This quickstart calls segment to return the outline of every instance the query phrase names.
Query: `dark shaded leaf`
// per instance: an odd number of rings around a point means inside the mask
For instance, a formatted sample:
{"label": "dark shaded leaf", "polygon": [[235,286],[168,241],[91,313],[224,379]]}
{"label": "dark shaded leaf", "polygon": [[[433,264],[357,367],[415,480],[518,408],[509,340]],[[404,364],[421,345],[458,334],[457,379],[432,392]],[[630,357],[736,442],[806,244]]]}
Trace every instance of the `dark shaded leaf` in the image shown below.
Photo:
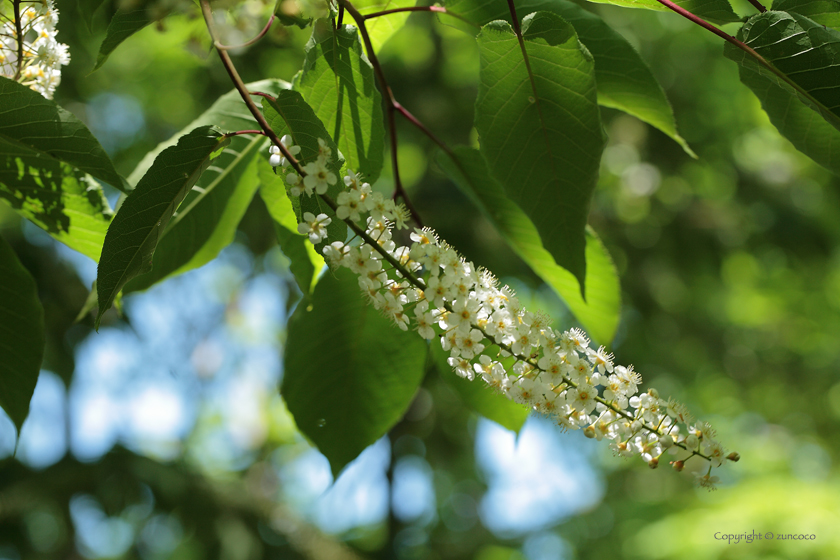
{"label": "dark shaded leaf", "polygon": [[124,180],[116,171],[111,161],[100,144],[84,124],[71,113],[27,87],[4,77],[0,77],[0,139],[38,152],[40,156],[47,156],[75,167],[125,192],[128,190]]}
{"label": "dark shaded leaf", "polygon": [[21,264],[13,250],[0,235],[0,405],[12,420],[19,432],[29,412],[29,407],[39,374],[44,351],[45,339],[44,310],[38,298],[36,282]]}
{"label": "dark shaded leaf", "polygon": [[822,165],[840,174],[840,32],[826,28],[799,14],[779,12],[766,12],[750,19],[738,33],[738,37],[772,64],[778,72],[769,70],[743,51],[728,42],[725,46],[725,55],[739,63],[740,78],[758,97],[764,109],[777,129],[801,151]]}
{"label": "dark shaded leaf", "polygon": [[199,127],[180,139],[176,146],[168,148],[162,152],[131,194],[126,198],[108,229],[97,273],[97,288],[99,309],[96,320],[97,328],[102,315],[111,305],[114,299],[128,280],[149,270],[158,241],[184,198],[211,162],[230,141],[213,127]]}
{"label": "dark shaded leaf", "polygon": [[324,275],[315,288],[310,305],[300,305],[289,322],[281,393],[300,430],[317,445],[319,449],[329,460],[334,475],[390,429],[405,414],[424,376],[427,346],[414,332],[403,332],[365,303],[359,291],[356,275],[345,269]]}
{"label": "dark shaded leaf", "polygon": [[167,15],[168,11],[150,1],[144,1],[138,6],[118,10],[111,20],[107,29],[105,38],[101,44],[94,70],[99,69],[107,60],[110,55],[123,41],[152,23],[160,20]]}
{"label": "dark shaded leaf", "polygon": [[77,8],[82,19],[85,23],[89,31],[92,29],[94,15],[101,7],[105,2],[105,0],[78,0],[77,4]]}
{"label": "dark shaded leaf", "polygon": [[596,185],[604,139],[597,99],[592,57],[579,42],[572,26],[557,15],[538,11],[523,20],[523,37],[530,64],[529,70],[516,36],[508,23],[499,21],[485,25],[478,37],[481,58],[480,79],[475,121],[480,136],[481,150],[493,174],[503,186],[509,198],[516,202],[529,217],[539,232],[544,246],[557,263],[573,273],[584,291],[586,238],[585,232],[591,196]]}

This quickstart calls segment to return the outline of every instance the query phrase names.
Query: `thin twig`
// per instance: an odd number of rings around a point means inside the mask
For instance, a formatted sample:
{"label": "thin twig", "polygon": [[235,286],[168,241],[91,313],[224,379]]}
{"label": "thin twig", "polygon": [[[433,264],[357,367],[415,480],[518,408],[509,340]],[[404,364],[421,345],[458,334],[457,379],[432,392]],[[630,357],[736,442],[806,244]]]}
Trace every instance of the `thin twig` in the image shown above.
{"label": "thin twig", "polygon": [[276,101],[275,97],[267,93],[261,92],[248,92],[249,94],[250,95],[263,97],[272,101]]}
{"label": "thin twig", "polygon": [[395,101],[394,104],[394,108],[410,122],[425,134],[435,143],[449,155],[453,158],[455,157],[453,151],[441,140],[424,125],[412,114],[400,104]]}
{"label": "thin twig", "polygon": [[275,18],[275,14],[273,12],[267,24],[259,33],[256,37],[242,44],[234,46],[221,45],[220,43],[216,43],[216,48],[223,50],[233,50],[243,48],[250,46],[254,44],[266,35],[272,24]]}
{"label": "thin twig", "polygon": [[743,42],[732,36],[692,13],[668,0],[657,0],[658,2],[687,19],[720,37],[744,51],[748,53],[764,66],[778,75],[783,76],[783,74],[753,49]]}
{"label": "thin twig", "polygon": [[17,69],[13,80],[17,80],[21,77],[23,60],[23,42],[24,40],[20,14],[20,0],[14,0],[13,6],[15,21],[15,28],[17,36],[18,47],[17,54]]}
{"label": "thin twig", "polygon": [[759,12],[763,13],[767,11],[767,9],[757,0],[748,0]]}
{"label": "thin twig", "polygon": [[225,134],[225,136],[230,137],[241,135],[252,134],[267,136],[263,130],[242,130]]}
{"label": "thin twig", "polygon": [[356,22],[366,48],[368,59],[373,67],[386,101],[386,107],[390,137],[392,164],[395,186],[395,197],[399,195],[412,215],[417,224],[422,227],[422,222],[418,213],[403,187],[399,173],[397,149],[398,145],[395,120],[396,101],[373,48],[365,22],[365,17],[348,0],[340,0],[340,3]]}
{"label": "thin twig", "polygon": [[212,19],[212,10],[209,4],[209,0],[200,0],[202,12],[209,33],[224,66],[235,87],[239,92],[241,97],[261,128],[278,148],[297,173],[301,175],[306,175],[296,158],[291,154],[270,126],[262,113],[253,101],[245,85],[228,54],[224,49],[220,49]]}
{"label": "thin twig", "polygon": [[406,7],[390,9],[363,15],[365,20],[383,16],[395,13],[406,12],[433,12],[446,13],[447,11],[444,7],[436,6],[415,6],[411,7]]}
{"label": "thin twig", "polygon": [[406,12],[431,12],[442,13],[458,19],[476,28],[480,28],[480,26],[461,15],[450,11],[443,7],[439,6],[414,6],[412,7],[395,8],[393,9],[385,10],[364,15],[365,20],[383,16],[395,13]]}

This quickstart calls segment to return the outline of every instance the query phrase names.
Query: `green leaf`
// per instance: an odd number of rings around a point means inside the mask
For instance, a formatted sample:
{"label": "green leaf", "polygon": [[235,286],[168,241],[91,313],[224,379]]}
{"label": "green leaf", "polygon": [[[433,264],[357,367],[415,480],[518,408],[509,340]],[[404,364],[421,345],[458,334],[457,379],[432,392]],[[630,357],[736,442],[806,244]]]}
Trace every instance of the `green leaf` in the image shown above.
{"label": "green leaf", "polygon": [[520,208],[506,196],[502,187],[488,172],[486,163],[478,151],[468,147],[455,147],[456,161],[441,152],[436,159],[446,173],[483,213],[507,242],[529,267],[560,296],[590,336],[598,342],[607,345],[612,341],[619,323],[621,306],[621,291],[617,271],[605,247],[592,229],[587,226],[586,235],[586,302],[581,297],[577,281],[571,273],[557,265],[552,257],[543,247],[539,234],[533,224]]}
{"label": "green leaf", "polygon": [[725,55],[738,62],[741,81],[754,92],[776,128],[801,151],[819,163],[836,173],[840,173],[840,80],[840,32],[825,28],[803,16],[781,12],[766,12],[750,19],[738,33],[738,37],[772,64],[775,72],[759,64],[755,59],[729,43],[725,45]]}
{"label": "green leaf", "polygon": [[[240,96],[238,90],[232,89],[214,102],[212,106],[178,133],[159,145],[145,156],[127,179],[131,185],[136,185],[152,165],[159,154],[165,149],[176,144],[180,138],[196,128],[209,125],[215,126],[225,132],[231,132],[257,128],[257,123]],[[292,88],[290,83],[280,80],[268,79],[246,84],[247,91],[260,92],[275,95],[283,90]],[[215,165],[219,166],[221,162],[217,161]],[[204,183],[200,179],[199,186]]]}
{"label": "green leaf", "polygon": [[[378,53],[391,36],[404,26],[411,12],[400,12],[374,18],[366,21],[366,25],[374,51]],[[415,6],[418,2],[415,0],[360,0],[352,2],[361,14],[366,15],[382,11]]]}
{"label": "green leaf", "polygon": [[[722,24],[741,21],[741,17],[736,14],[727,0],[674,0],[675,4],[704,19],[713,23]],[[656,0],[589,0],[595,3],[602,3],[631,8],[638,8],[673,13],[671,10]]]}
{"label": "green leaf", "polygon": [[[525,0],[516,4],[518,15],[539,11],[547,11],[557,14],[573,25],[580,41],[587,47],[595,60],[595,74],[599,104],[624,111],[657,128],[676,141],[692,158],[696,156],[685,141],[677,132],[675,119],[670,105],[662,88],[644,61],[629,42],[596,15],[567,0]],[[503,0],[457,0],[447,3],[447,11],[457,14],[480,26],[495,20],[512,21],[507,2]],[[468,31],[477,31],[477,28],[465,25],[459,20],[441,14],[441,20],[448,23],[455,22],[455,26]]]}
{"label": "green leaf", "polygon": [[126,198],[108,229],[97,273],[97,288],[99,309],[96,320],[97,329],[102,315],[109,307],[126,282],[138,275],[148,271],[159,239],[181,203],[210,163],[230,141],[213,127],[205,126],[196,129],[179,140],[178,144],[163,151],[137,186]]}
{"label": "green leaf", "polygon": [[448,364],[447,360],[449,353],[443,350],[438,340],[433,340],[430,345],[431,358],[440,376],[448,386],[454,390],[464,404],[475,412],[495,422],[509,430],[518,433],[524,424],[530,412],[529,408],[512,401],[502,394],[493,390],[479,378],[473,381],[458,376]]}
{"label": "green leaf", "polygon": [[423,340],[414,333],[401,331],[374,309],[365,304],[359,292],[356,276],[345,268],[332,274],[325,274],[317,285],[309,305],[299,305],[288,326],[288,337],[285,347],[284,370],[281,392],[299,429],[312,440],[329,460],[334,476],[363,450],[382,436],[402,417],[410,404],[424,376],[427,347]]}
{"label": "green leaf", "polygon": [[268,145],[262,136],[232,138],[231,143],[205,172],[196,186],[191,189],[164,231],[154,253],[151,271],[136,278],[126,284],[124,292],[143,290],[168,277],[178,275],[206,264],[218,256],[219,252],[233,241],[238,225],[245,213],[259,185],[257,174],[257,153]]}
{"label": "green leaf", "polygon": [[118,10],[111,20],[107,29],[105,37],[100,47],[94,71],[100,68],[106,61],[112,52],[124,41],[134,34],[151,24],[164,18],[169,11],[151,1],[143,1],[140,6]]}
{"label": "green leaf", "polygon": [[29,412],[29,406],[38,378],[44,351],[45,339],[44,310],[38,298],[36,283],[28,271],[24,268],[7,242],[0,235],[0,356],[0,405],[11,419],[19,432]]}
{"label": "green leaf", "polygon": [[112,213],[99,184],[88,175],[69,165],[19,144],[8,142],[0,136],[0,198],[4,199],[22,216],[28,219],[46,231],[57,240],[95,260],[99,258]]}
{"label": "green leaf", "polygon": [[[190,191],[158,243],[153,259],[151,271],[128,282],[124,288],[125,293],[145,289],[167,277],[183,273],[203,265],[217,256],[221,250],[232,242],[238,226],[259,184],[256,167],[257,154],[261,151],[267,153],[267,140],[261,136],[237,136],[232,138],[230,144],[199,179],[195,187]],[[235,89],[221,97],[205,112],[178,134],[160,145],[143,159],[130,176],[129,181],[138,181],[152,164],[157,155],[190,131],[201,126],[215,124],[225,132],[257,128],[257,123]],[[249,90],[275,94],[290,85],[278,80],[265,80],[245,85]]]}
{"label": "green leaf", "polygon": [[385,130],[382,109],[382,98],[376,87],[373,69],[363,52],[356,27],[342,25],[335,32],[326,20],[318,20],[315,24],[312,37],[305,47],[306,56],[302,72],[295,85],[336,140],[349,168],[364,175],[371,184],[379,177],[383,164]]}
{"label": "green leaf", "polygon": [[[276,100],[263,99],[263,107],[266,119],[273,131],[279,136],[291,134],[294,144],[302,147],[298,159],[303,164],[313,161],[317,158],[319,151],[318,139],[323,139],[331,150],[332,156],[328,164],[329,169],[335,174],[338,180],[336,184],[330,187],[327,193],[334,200],[344,187],[340,171],[344,160],[340,158],[338,148],[315,112],[304,100],[298,91],[279,91]],[[300,198],[298,221],[302,220],[302,213],[310,212],[316,215],[324,213],[333,218],[331,224],[327,227],[328,239],[315,247],[319,253],[326,243],[338,240],[345,241],[347,233],[347,226],[343,221],[336,219],[333,210],[316,195],[308,196],[304,194]]]}
{"label": "green leaf", "polygon": [[38,152],[39,157],[47,156],[75,167],[127,193],[125,181],[116,171],[105,151],[87,127],[71,113],[27,87],[9,79],[0,77],[0,139]]}
{"label": "green leaf", "polygon": [[479,90],[476,105],[475,124],[480,136],[481,150],[493,174],[503,186],[509,198],[516,202],[530,218],[539,232],[546,250],[553,255],[556,262],[574,274],[583,294],[585,274],[585,232],[591,196],[597,182],[601,154],[605,141],[600,119],[592,58],[578,40],[573,27],[557,15],[545,12],[538,12],[523,19],[524,48],[528,57],[527,62],[509,23],[498,21],[485,25],[477,38],[481,57]]}
{"label": "green leaf", "polygon": [[291,201],[287,194],[282,175],[276,175],[272,167],[263,158],[259,158],[257,165],[260,182],[260,194],[274,222],[275,230],[281,250],[290,261],[289,267],[305,299],[309,296],[317,283],[318,275],[324,265],[324,259],[315,249],[306,236],[297,233],[297,217]]}
{"label": "green leaf", "polygon": [[773,11],[795,12],[808,18],[819,24],[834,28],[836,30],[840,30],[840,0],[774,0],[772,7]]}

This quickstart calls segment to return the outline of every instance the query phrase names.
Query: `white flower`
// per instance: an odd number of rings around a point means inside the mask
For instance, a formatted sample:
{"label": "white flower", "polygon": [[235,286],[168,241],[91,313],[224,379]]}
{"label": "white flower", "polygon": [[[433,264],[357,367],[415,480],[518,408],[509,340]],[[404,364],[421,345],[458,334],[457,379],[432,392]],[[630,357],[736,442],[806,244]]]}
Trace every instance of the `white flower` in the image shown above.
{"label": "white flower", "polygon": [[353,221],[359,221],[361,217],[360,213],[362,209],[361,191],[353,189],[349,191],[343,191],[337,196],[336,201],[338,205],[336,212],[336,216],[340,219],[349,219]]}
{"label": "white flower", "polygon": [[336,176],[327,167],[326,162],[322,162],[320,158],[318,160],[307,164],[302,168],[306,175],[303,180],[305,189],[308,195],[311,195],[313,191],[320,195],[324,194],[328,191],[329,187],[337,182]]}
{"label": "white flower", "polygon": [[452,312],[446,316],[446,322],[449,328],[456,329],[463,333],[469,333],[472,326],[477,318],[477,314],[480,308],[480,302],[473,299],[463,298],[455,301],[452,307]]}
{"label": "white flower", "polygon": [[460,357],[451,357],[447,359],[447,363],[453,368],[458,375],[471,381],[474,381],[474,372],[472,368],[472,365],[469,359]]}
{"label": "white flower", "polygon": [[304,221],[298,224],[298,232],[308,236],[311,243],[316,244],[327,238],[327,226],[331,223],[331,219],[326,214],[322,213],[316,216],[307,211],[303,216]]}
{"label": "white flower", "polygon": [[695,482],[701,487],[706,488],[711,491],[716,489],[716,484],[718,484],[720,480],[718,476],[712,476],[710,472],[703,474],[699,472],[695,472]]}
{"label": "white flower", "polygon": [[289,194],[296,197],[300,196],[304,191],[304,185],[302,180],[300,176],[296,173],[293,172],[286,175],[286,182],[289,186]]}
{"label": "white flower", "polygon": [[[286,157],[282,153],[279,147],[275,145],[271,145],[269,149],[270,155],[269,163],[274,167],[287,167],[290,163]],[[297,156],[301,150],[300,146],[293,145],[293,140],[291,136],[287,134],[280,139],[281,143],[292,156]]]}

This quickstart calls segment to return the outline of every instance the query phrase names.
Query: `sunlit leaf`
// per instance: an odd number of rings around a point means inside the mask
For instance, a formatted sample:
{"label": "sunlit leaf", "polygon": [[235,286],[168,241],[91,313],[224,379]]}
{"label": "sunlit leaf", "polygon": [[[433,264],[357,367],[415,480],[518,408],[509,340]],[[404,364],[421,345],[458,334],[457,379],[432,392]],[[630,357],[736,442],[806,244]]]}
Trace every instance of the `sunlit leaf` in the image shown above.
{"label": "sunlit leaf", "polygon": [[230,141],[213,127],[205,126],[196,129],[179,140],[177,145],[166,149],[156,158],[155,162],[123,203],[108,230],[97,272],[97,288],[99,307],[96,322],[97,328],[102,315],[109,307],[127,281],[149,270],[158,241],[181,203],[211,162]]}
{"label": "sunlit leaf", "polygon": [[579,42],[573,27],[557,15],[545,11],[525,17],[522,25],[524,45],[528,55],[528,66],[516,36],[508,23],[499,21],[485,25],[478,37],[481,59],[480,78],[475,121],[480,137],[481,150],[493,174],[503,186],[509,198],[516,202],[529,217],[539,232],[544,246],[557,263],[573,273],[584,290],[586,237],[585,232],[591,196],[596,185],[604,139],[597,102],[594,66],[591,56]]}
{"label": "sunlit leaf", "polygon": [[336,475],[363,450],[382,436],[405,414],[423,378],[427,351],[425,342],[413,332],[403,332],[366,303],[360,294],[356,277],[347,269],[325,274],[317,284],[309,305],[299,305],[288,326],[288,337],[285,347],[284,374],[281,393],[300,430],[317,445],[320,451],[329,459],[332,471]]}
{"label": "sunlit leaf", "polygon": [[[263,98],[263,107],[266,118],[273,131],[279,136],[291,134],[295,145],[302,147],[298,158],[303,165],[317,159],[319,152],[319,139],[324,139],[331,151],[331,157],[328,161],[328,167],[337,177],[337,183],[329,188],[327,194],[334,199],[345,186],[342,180],[340,170],[343,163],[336,145],[319,118],[297,91],[280,91],[275,101]],[[324,213],[334,218],[334,211],[316,195],[308,196],[304,193],[300,198],[299,213],[310,212],[314,215]],[[343,221],[333,218],[327,229],[329,237],[316,248],[319,252],[326,241],[345,241],[347,228]],[[303,218],[298,215],[298,222]]]}
{"label": "sunlit leaf", "polygon": [[37,381],[44,352],[45,337],[44,310],[38,298],[35,280],[22,265],[8,243],[0,235],[0,357],[0,405],[18,429],[18,433],[29,412],[29,406]]}
{"label": "sunlit leaf", "polygon": [[4,77],[0,77],[0,139],[12,144],[16,144],[77,168],[123,191],[127,190],[124,180],[116,171],[111,161],[98,141],[82,122],[71,113],[27,87]]}
{"label": "sunlit leaf", "polygon": [[274,222],[276,235],[281,249],[284,254],[290,261],[289,268],[305,297],[309,295],[314,287],[317,280],[317,275],[324,265],[324,259],[315,249],[306,236],[297,233],[297,218],[291,201],[287,195],[283,176],[275,174],[268,162],[261,158],[257,162],[260,182],[260,194]]}
{"label": "sunlit leaf", "polygon": [[[409,12],[399,12],[367,20],[366,24],[374,51],[378,53],[381,48],[395,32],[404,26],[410,14]],[[360,0],[352,2],[362,15],[367,15],[378,12],[413,6],[417,4],[417,0]]]}
{"label": "sunlit leaf", "polygon": [[[713,23],[722,24],[740,21],[740,17],[735,13],[727,0],[674,0],[675,4],[704,19]],[[676,17],[680,17],[664,5],[655,0],[589,0],[596,3],[603,3],[632,8],[639,8],[658,11],[670,12]]]}
{"label": "sunlit leaf", "polygon": [[306,57],[303,70],[295,85],[335,139],[350,169],[361,173],[372,184],[378,177],[383,165],[385,132],[381,96],[376,87],[373,69],[363,52],[356,27],[346,25],[339,26],[335,31],[326,21],[320,19],[314,26],[312,37],[306,46]]}
{"label": "sunlit leaf", "polygon": [[57,240],[95,260],[99,259],[112,213],[99,184],[88,175],[62,162],[19,144],[11,143],[0,137],[0,197],[7,202],[21,215],[45,230]]}
{"label": "sunlit leaf", "polygon": [[605,247],[592,229],[587,226],[586,235],[586,256],[587,270],[585,283],[587,299],[582,300],[577,281],[571,273],[556,264],[552,257],[543,247],[539,234],[533,224],[520,208],[506,196],[500,184],[489,175],[485,161],[477,150],[466,147],[455,147],[456,162],[442,152],[437,159],[443,169],[484,214],[518,255],[559,295],[592,338],[599,343],[608,344],[612,341],[619,323],[621,306],[621,289],[616,269]]}

